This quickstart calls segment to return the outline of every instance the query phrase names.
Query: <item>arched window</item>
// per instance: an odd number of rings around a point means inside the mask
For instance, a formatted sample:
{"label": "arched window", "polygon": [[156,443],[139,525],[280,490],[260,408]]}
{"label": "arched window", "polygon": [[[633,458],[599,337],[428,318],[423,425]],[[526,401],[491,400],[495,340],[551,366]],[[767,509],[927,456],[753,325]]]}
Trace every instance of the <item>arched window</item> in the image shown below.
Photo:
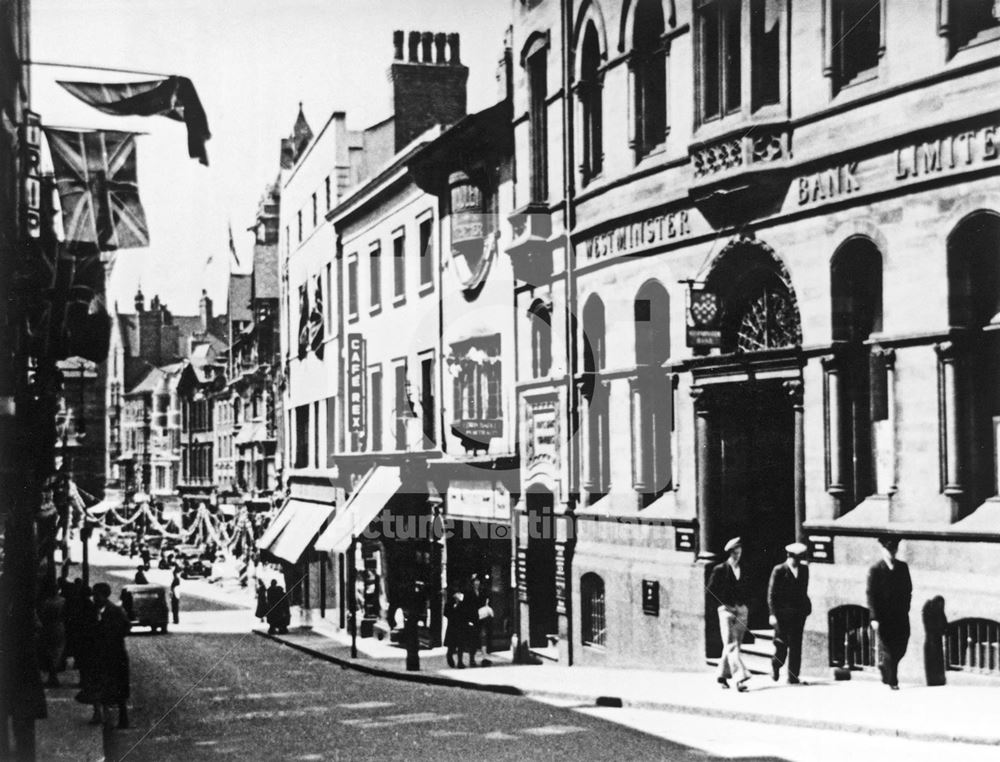
{"label": "arched window", "polygon": [[[1000,216],[990,213],[978,213],[966,219],[950,236],[948,242],[949,324],[954,329],[965,329],[966,337],[940,349],[942,410],[953,412],[950,421],[946,411],[942,429],[943,462],[954,464],[954,472],[945,475],[945,491],[959,498],[967,510],[973,508],[998,492],[996,473],[997,459],[995,436],[1000,426],[1000,255]],[[950,365],[953,373],[945,373],[945,365]]]}
{"label": "arched window", "polygon": [[608,406],[608,395],[606,386],[598,376],[605,366],[605,309],[602,300],[594,293],[586,302],[583,313],[583,368],[587,376],[584,386],[586,449],[583,464],[582,481],[592,500],[607,492],[610,467]]}
{"label": "arched window", "polygon": [[831,319],[833,341],[842,343],[838,353],[838,382],[835,387],[838,399],[830,400],[830,413],[837,416],[838,441],[831,443],[831,458],[838,458],[838,487],[843,489],[845,507],[853,507],[875,492],[873,428],[889,419],[887,370],[864,342],[882,329],[882,257],[874,243],[866,238],[854,238],[842,245],[831,260]]}
{"label": "arched window", "polygon": [[655,281],[650,281],[642,287],[636,297],[634,304],[635,338],[635,351],[636,365],[661,365],[670,355],[669,297],[663,286]]}
{"label": "arched window", "polygon": [[603,647],[607,645],[605,602],[605,587],[603,579],[595,573],[586,573],[581,578],[580,586],[581,592],[581,634],[583,645]]}
{"label": "arched window", "polygon": [[597,372],[605,368],[605,310],[602,300],[596,295],[592,295],[586,303],[583,314],[583,348],[584,354],[583,363],[585,372]]}
{"label": "arched window", "polygon": [[580,78],[577,91],[582,111],[583,143],[583,173],[585,182],[601,172],[603,164],[603,120],[602,79],[599,71],[601,63],[601,47],[597,28],[593,21],[589,21],[586,26],[582,41]]}
{"label": "arched window", "polygon": [[670,434],[673,427],[672,387],[669,383],[665,372],[661,367],[670,355],[669,297],[664,287],[658,281],[649,281],[639,291],[634,302],[636,373],[631,383],[631,420],[633,455],[633,487],[642,497],[642,502],[648,504],[670,486],[671,475],[670,452]]}
{"label": "arched window", "polygon": [[665,26],[661,0],[639,0],[635,9],[633,28],[633,48],[631,66],[634,78],[634,148],[639,157],[645,156],[664,141],[666,133],[666,54],[663,39]]}
{"label": "arched window", "polygon": [[540,300],[536,300],[529,310],[529,318],[531,322],[531,330],[532,374],[533,378],[543,378],[549,375],[551,368],[552,353],[551,340],[551,308]]}

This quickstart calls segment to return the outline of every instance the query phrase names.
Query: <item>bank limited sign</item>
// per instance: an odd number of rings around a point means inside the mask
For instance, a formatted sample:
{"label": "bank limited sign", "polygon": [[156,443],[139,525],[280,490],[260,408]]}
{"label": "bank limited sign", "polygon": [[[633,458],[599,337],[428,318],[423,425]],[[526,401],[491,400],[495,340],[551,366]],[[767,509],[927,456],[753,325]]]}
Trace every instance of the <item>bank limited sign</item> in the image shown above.
{"label": "bank limited sign", "polygon": [[361,333],[350,333],[348,337],[348,351],[347,364],[348,368],[347,389],[347,401],[349,430],[356,449],[364,449],[366,441],[367,431],[366,398],[365,391],[366,343]]}
{"label": "bank limited sign", "polygon": [[993,167],[1000,167],[1000,125],[990,124],[974,128],[951,130],[918,140],[906,140],[892,151],[865,158],[853,159],[824,167],[816,171],[799,175],[793,182],[786,200],[786,208],[800,208],[843,200],[851,196],[864,195],[888,191],[894,188],[936,178]]}
{"label": "bank limited sign", "polygon": [[447,512],[450,517],[460,519],[473,519],[508,522],[511,517],[510,494],[502,482],[482,481],[456,482],[447,488]]}

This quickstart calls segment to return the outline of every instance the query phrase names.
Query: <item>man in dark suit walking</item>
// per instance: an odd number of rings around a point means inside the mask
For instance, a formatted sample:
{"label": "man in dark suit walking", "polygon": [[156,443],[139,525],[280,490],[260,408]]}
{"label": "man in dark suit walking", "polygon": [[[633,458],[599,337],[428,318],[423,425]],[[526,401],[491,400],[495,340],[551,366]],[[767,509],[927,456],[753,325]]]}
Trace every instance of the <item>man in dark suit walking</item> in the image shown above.
{"label": "man in dark suit walking", "polygon": [[725,550],[728,554],[728,559],[714,567],[709,578],[708,590],[713,599],[717,602],[721,636],[724,644],[717,674],[717,682],[724,688],[729,688],[729,678],[736,677],[738,691],[743,692],[747,690],[746,683],[750,676],[741,656],[741,644],[748,625],[749,586],[746,573],[741,567],[742,544],[740,538],[734,538],[726,543]]}
{"label": "man in dark suit walking", "polygon": [[804,624],[812,609],[808,594],[809,568],[801,562],[809,548],[803,543],[795,542],[786,546],[787,560],[773,568],[768,587],[769,622],[775,629],[775,652],[772,659],[771,672],[773,681],[778,681],[781,668],[788,659],[787,679],[789,684],[798,684],[801,658]]}
{"label": "man in dark suit walking", "polygon": [[912,595],[912,584],[908,564],[895,558],[899,543],[897,538],[885,537],[880,539],[882,559],[870,568],[867,583],[867,595],[871,627],[877,635],[880,648],[880,670],[882,674],[882,682],[894,690],[898,690],[898,664],[906,652],[910,635],[909,613]]}

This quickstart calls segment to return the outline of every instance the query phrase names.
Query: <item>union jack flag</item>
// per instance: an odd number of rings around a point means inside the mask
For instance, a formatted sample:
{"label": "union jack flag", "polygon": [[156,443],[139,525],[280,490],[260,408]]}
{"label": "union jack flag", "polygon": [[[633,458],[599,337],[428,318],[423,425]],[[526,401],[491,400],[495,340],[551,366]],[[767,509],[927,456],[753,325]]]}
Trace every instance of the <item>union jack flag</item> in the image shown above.
{"label": "union jack flag", "polygon": [[45,128],[53,164],[57,187],[63,211],[63,224],[67,243],[95,244],[103,251],[149,246],[149,235],[144,211],[138,195],[135,137],[134,133],[111,131],[74,131]]}

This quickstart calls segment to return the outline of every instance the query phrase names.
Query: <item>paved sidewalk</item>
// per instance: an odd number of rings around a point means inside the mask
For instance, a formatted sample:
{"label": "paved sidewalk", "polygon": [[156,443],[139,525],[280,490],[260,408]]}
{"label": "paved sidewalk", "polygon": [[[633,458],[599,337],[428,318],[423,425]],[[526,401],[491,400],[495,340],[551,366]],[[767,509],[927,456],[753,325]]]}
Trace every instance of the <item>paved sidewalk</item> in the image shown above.
{"label": "paved sidewalk", "polygon": [[76,671],[68,670],[60,674],[62,685],[58,688],[46,688],[48,718],[36,723],[36,759],[48,762],[97,762],[104,759],[101,727],[89,724],[91,708],[73,700],[79,689],[76,683]]}
{"label": "paved sidewalk", "polygon": [[520,695],[579,704],[641,708],[789,726],[853,732],[928,741],[942,741],[1000,745],[1000,727],[993,713],[1000,691],[997,687],[963,685],[936,687],[906,685],[894,692],[873,679],[838,682],[825,678],[806,678],[804,684],[793,686],[772,682],[768,676],[753,676],[747,693],[720,689],[709,670],[694,672],[566,667],[549,663],[535,666],[512,665],[508,654],[490,654],[491,667],[459,670],[446,667],[443,650],[421,651],[421,672],[406,672],[404,650],[368,639],[359,639],[359,657],[351,659],[349,638],[320,621],[311,630],[295,629],[287,635],[269,635],[261,628],[257,633],[339,665],[384,677]]}

